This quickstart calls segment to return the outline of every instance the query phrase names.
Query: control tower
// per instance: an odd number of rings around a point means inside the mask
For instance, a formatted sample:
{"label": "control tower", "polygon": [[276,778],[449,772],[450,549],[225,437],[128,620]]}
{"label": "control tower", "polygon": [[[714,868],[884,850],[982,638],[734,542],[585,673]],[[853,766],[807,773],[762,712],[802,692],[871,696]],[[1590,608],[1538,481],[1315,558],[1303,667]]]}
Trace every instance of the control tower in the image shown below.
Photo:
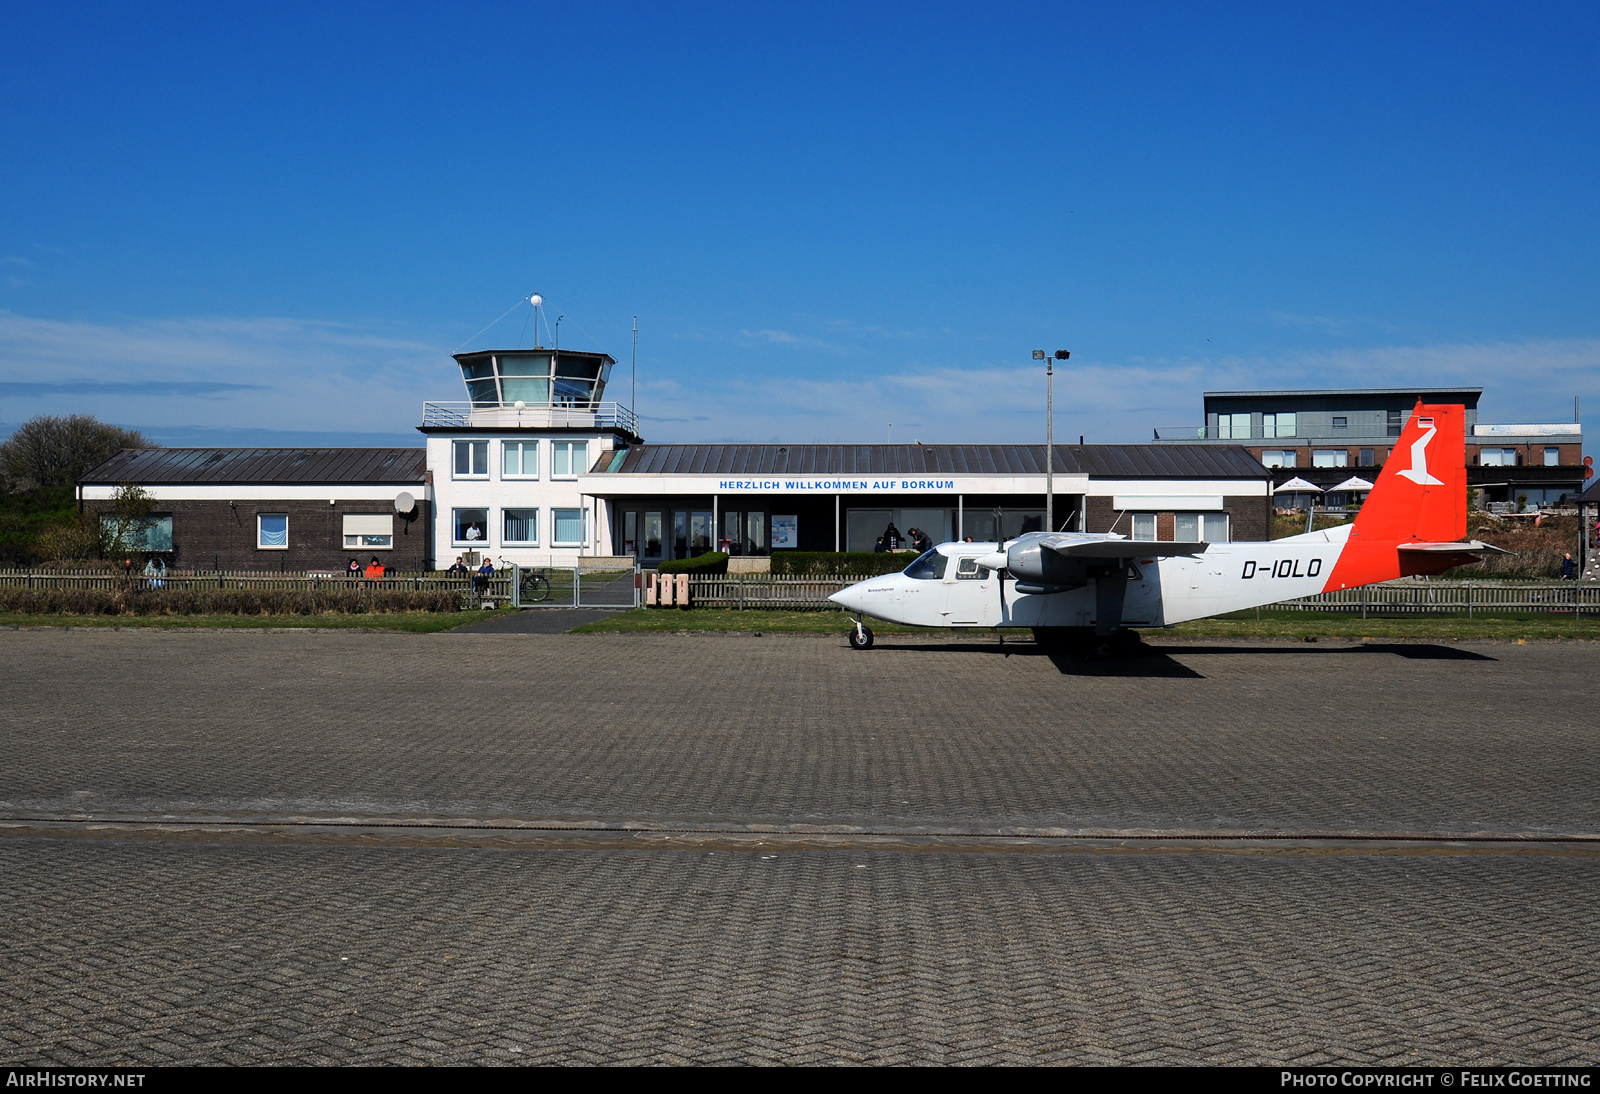
{"label": "control tower", "polygon": [[642,441],[633,409],[604,398],[614,359],[606,354],[535,346],[531,349],[484,350],[454,354],[468,396],[464,402],[425,402],[419,430],[427,436],[427,463],[436,499],[434,549],[439,566],[446,567],[459,555],[474,559],[488,554],[499,564],[574,566],[578,557],[613,554],[608,503],[580,493],[578,476],[605,465]]}

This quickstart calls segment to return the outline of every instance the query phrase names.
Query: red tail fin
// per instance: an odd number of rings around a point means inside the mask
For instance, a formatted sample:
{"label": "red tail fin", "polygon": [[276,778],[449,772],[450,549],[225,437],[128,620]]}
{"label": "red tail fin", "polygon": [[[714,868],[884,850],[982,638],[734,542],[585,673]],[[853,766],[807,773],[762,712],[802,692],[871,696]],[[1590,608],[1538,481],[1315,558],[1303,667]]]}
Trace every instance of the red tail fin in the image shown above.
{"label": "red tail fin", "polygon": [[1357,586],[1407,575],[1427,560],[1403,560],[1397,545],[1409,542],[1454,542],[1466,536],[1465,407],[1458,404],[1423,404],[1419,402],[1384,466],[1351,529],[1349,539],[1325,587],[1330,590]]}

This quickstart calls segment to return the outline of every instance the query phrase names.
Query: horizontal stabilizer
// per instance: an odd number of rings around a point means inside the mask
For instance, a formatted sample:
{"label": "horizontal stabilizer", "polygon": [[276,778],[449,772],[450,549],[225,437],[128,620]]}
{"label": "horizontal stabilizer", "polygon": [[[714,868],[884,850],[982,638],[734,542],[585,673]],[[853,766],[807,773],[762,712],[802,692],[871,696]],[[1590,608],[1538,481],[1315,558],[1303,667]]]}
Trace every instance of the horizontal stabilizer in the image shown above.
{"label": "horizontal stabilizer", "polygon": [[1402,543],[1398,545],[1398,550],[1406,553],[1433,554],[1472,554],[1481,555],[1489,553],[1514,554],[1514,552],[1477,540],[1457,542],[1418,542]]}

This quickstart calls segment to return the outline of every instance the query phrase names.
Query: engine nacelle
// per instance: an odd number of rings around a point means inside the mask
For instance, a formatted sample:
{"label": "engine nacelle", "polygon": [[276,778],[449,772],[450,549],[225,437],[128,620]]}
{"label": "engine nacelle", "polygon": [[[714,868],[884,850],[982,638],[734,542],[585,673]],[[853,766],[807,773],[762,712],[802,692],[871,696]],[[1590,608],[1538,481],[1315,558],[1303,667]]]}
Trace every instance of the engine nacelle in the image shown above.
{"label": "engine nacelle", "polygon": [[1063,591],[1085,587],[1089,575],[1082,560],[1066,557],[1037,543],[1024,541],[1014,544],[1005,554],[1005,568],[1023,591],[1040,592]]}

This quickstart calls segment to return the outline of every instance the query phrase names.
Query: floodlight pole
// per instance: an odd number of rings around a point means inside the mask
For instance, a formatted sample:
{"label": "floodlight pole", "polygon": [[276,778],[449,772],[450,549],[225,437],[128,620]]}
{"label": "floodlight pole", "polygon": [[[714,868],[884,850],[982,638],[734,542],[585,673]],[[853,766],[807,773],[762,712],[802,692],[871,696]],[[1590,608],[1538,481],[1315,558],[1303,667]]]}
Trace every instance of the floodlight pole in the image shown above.
{"label": "floodlight pole", "polygon": [[1069,351],[1057,350],[1053,356],[1049,356],[1042,350],[1034,350],[1033,354],[1034,360],[1043,359],[1047,360],[1047,432],[1046,455],[1046,514],[1045,531],[1052,532],[1056,531],[1053,517],[1053,364],[1055,359],[1066,360],[1070,357]]}

